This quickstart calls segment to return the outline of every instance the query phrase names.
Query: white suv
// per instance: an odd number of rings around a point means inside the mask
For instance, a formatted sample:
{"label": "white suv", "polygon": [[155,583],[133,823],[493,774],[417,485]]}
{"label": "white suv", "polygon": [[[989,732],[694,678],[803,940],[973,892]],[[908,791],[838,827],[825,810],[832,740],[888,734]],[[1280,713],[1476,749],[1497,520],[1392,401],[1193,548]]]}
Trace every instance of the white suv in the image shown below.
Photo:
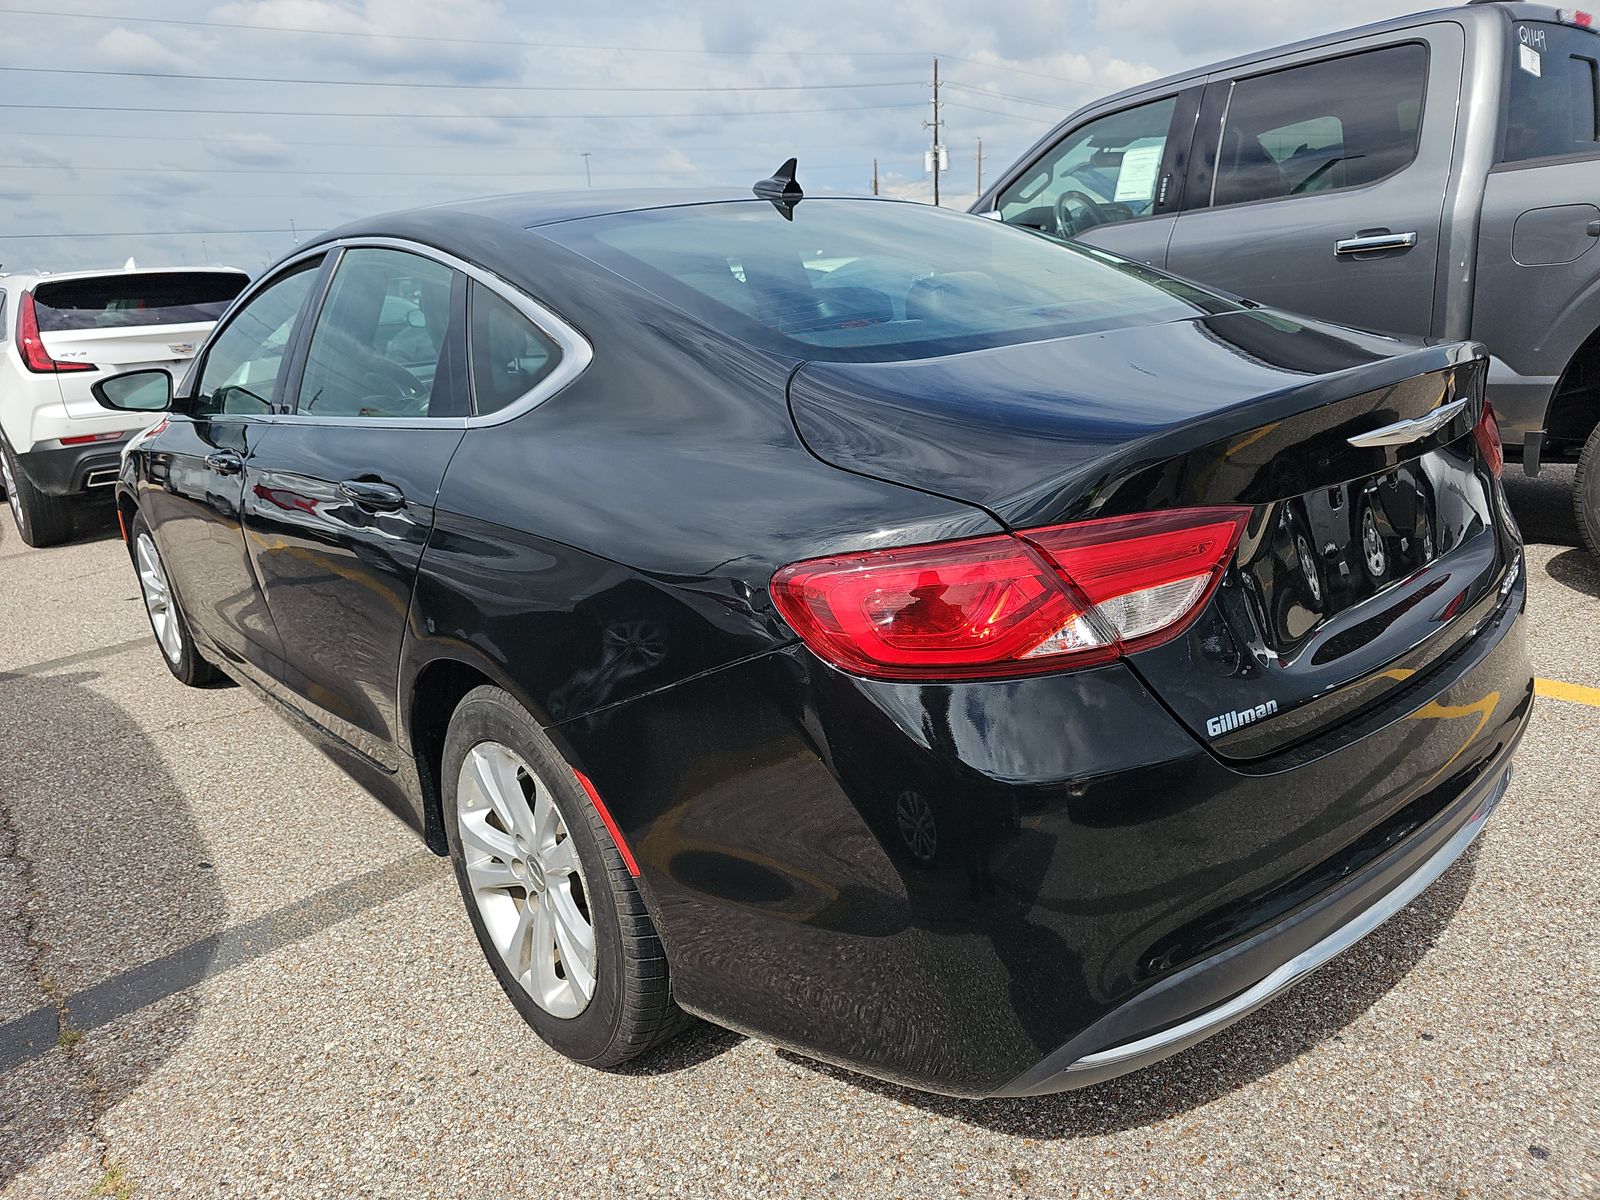
{"label": "white suv", "polygon": [[0,477],[21,537],[33,547],[52,545],[72,536],[72,503],[94,489],[113,485],[123,444],[149,422],[148,417],[108,411],[95,401],[90,386],[104,376],[143,367],[165,367],[178,377],[216,321],[249,280],[246,273],[232,268],[135,269],[39,275],[0,275]]}

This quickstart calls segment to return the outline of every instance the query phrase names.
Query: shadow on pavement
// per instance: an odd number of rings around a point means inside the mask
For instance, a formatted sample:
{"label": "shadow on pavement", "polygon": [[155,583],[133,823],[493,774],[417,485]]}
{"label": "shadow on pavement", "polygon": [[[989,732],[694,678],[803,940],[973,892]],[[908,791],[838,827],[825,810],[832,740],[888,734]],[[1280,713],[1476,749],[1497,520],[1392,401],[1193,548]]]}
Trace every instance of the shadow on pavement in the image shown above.
{"label": "shadow on pavement", "polygon": [[1557,555],[1546,564],[1546,572],[1552,580],[1563,586],[1591,597],[1600,598],[1600,566],[1584,549],[1578,548],[1565,551]]}
{"label": "shadow on pavement", "polygon": [[194,997],[170,992],[158,1004],[119,1015],[110,1035],[91,1032],[102,1020],[74,1010],[74,1001],[120,973],[180,947],[203,942],[224,924],[224,899],[186,800],[141,727],[117,705],[85,685],[92,674],[4,676],[0,689],[0,850],[9,887],[0,914],[0,952],[7,963],[26,964],[25,978],[10,981],[0,1034],[0,1185],[67,1139],[86,1136],[85,1122],[122,1098],[159,1064],[192,1022]]}
{"label": "shadow on pavement", "polygon": [[778,1051],[783,1059],[943,1117],[1007,1135],[1052,1140],[1094,1137],[1134,1129],[1184,1114],[1248,1085],[1329,1041],[1342,1041],[1342,1030],[1362,1015],[1410,973],[1463,903],[1476,871],[1476,845],[1411,907],[1407,908],[1339,958],[1320,969],[1291,991],[1209,1040],[1152,1067],[1088,1089],[1037,1098],[970,1101],[922,1093]]}

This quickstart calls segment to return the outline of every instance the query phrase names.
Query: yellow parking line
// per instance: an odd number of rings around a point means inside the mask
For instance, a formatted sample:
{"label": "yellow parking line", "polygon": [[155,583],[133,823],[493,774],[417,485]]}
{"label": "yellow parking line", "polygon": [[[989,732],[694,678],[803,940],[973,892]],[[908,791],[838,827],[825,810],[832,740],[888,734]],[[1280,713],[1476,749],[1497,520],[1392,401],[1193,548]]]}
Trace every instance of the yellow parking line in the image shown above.
{"label": "yellow parking line", "polygon": [[1535,694],[1555,699],[1600,708],[1600,689],[1539,678],[1535,682]]}

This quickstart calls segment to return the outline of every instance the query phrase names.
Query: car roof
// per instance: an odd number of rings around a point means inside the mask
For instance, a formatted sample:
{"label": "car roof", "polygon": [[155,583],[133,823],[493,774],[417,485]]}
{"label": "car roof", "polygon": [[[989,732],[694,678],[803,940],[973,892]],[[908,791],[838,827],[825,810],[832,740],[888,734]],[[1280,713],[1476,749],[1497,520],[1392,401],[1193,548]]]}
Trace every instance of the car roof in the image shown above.
{"label": "car roof", "polygon": [[[590,217],[692,205],[760,201],[749,188],[656,188],[582,189],[511,194],[442,204],[418,211],[448,210],[486,217],[522,227],[531,228]],[[903,202],[894,197],[855,196],[849,194],[809,192],[806,199],[858,199]]]}
{"label": "car roof", "polygon": [[[382,236],[398,225],[445,216],[484,220],[529,229],[592,217],[694,205],[765,202],[748,189],[724,188],[593,188],[517,193],[454,201],[378,214],[345,224],[313,239],[316,245],[351,237]],[[851,199],[916,205],[897,197],[811,192],[804,199]]]}

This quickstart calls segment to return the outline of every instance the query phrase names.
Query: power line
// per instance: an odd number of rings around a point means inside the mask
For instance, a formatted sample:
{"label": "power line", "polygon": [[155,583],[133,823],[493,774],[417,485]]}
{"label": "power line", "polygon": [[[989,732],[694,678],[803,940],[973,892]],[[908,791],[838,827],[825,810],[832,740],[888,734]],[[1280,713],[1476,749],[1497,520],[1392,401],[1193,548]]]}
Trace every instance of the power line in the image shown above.
{"label": "power line", "polygon": [[[271,143],[250,141],[246,134],[232,137],[184,138],[185,145],[216,145],[234,147],[244,152],[270,153],[286,147],[371,148],[401,148],[434,153],[441,150],[496,154],[517,150],[534,150],[542,148],[522,143],[465,141],[423,144],[417,141],[290,139],[273,137]],[[129,140],[159,140],[170,147],[171,134],[134,135],[123,133],[93,133],[74,131],[33,130],[0,130],[0,137],[49,141],[58,139]],[[721,164],[694,168],[647,168],[652,175],[704,174],[764,169],[769,164]],[[654,153],[651,148],[606,146],[595,152],[625,158],[632,154]],[[808,170],[854,170],[858,164],[808,164]],[[594,176],[637,176],[641,168],[625,171],[593,171]],[[867,144],[840,144],[829,140],[829,150],[867,149]],[[555,177],[575,172],[516,172],[520,174],[545,174]],[[64,171],[77,168],[63,165]]]}
{"label": "power line", "polygon": [[[242,174],[342,176],[382,176],[428,178],[436,177],[457,178],[479,177],[500,178],[551,178],[576,177],[577,170],[552,172],[507,170],[477,171],[448,170],[438,171],[255,167],[221,167],[219,173],[227,175]],[[194,174],[200,167],[152,167],[140,165],[65,165],[46,163],[0,163],[0,170],[112,171],[145,174]],[[650,176],[706,176],[727,175],[746,171],[755,172],[765,168],[750,166],[739,166],[690,170],[646,170]],[[597,176],[638,177],[642,170],[593,172]],[[812,171],[855,169],[855,163],[841,166],[831,165],[807,166]]]}
{"label": "power line", "polygon": [[1002,111],[969,104],[961,101],[945,101],[946,106],[968,111],[980,112],[1002,117],[1053,126],[1059,123],[1060,118],[1047,118],[1034,115]]}
{"label": "power line", "polygon": [[583,51],[753,57],[817,57],[840,58],[880,57],[926,57],[926,51],[819,51],[789,50],[777,51],[704,49],[559,43],[501,38],[472,38],[401,34],[378,31],[336,30],[305,27],[62,11],[1,7],[0,14],[80,19],[111,22],[173,25],[189,28],[207,28],[259,32],[304,34],[320,36],[483,46],[570,50]]}
{"label": "power line", "polygon": [[325,87],[402,88],[408,90],[495,91],[577,93],[751,93],[872,89],[876,88],[920,86],[920,82],[903,80],[865,83],[833,83],[773,85],[635,86],[493,84],[471,84],[416,81],[323,79],[288,77],[201,74],[195,73],[71,68],[46,68],[0,65],[1,72],[235,83],[308,85]]}
{"label": "power line", "polygon": [[945,86],[979,96],[1001,99],[1056,109],[1063,112],[1071,112],[1080,106],[1074,105],[1063,105],[1008,93],[973,87],[957,82],[946,80]]}
{"label": "power line", "polygon": [[35,240],[73,238],[142,237],[183,237],[285,234],[294,232],[289,228],[263,228],[259,229],[225,230],[141,231],[85,232],[38,234],[0,234],[0,240]]}
{"label": "power line", "polygon": [[803,114],[917,108],[923,107],[924,101],[786,109],[721,111],[706,110],[691,112],[505,114],[501,113],[441,113],[299,110],[274,110],[258,108],[226,109],[207,105],[201,112],[192,107],[0,103],[0,110],[11,109],[113,113],[133,112],[208,116],[215,115],[427,119],[442,120],[546,120],[569,119],[601,120],[622,119],[655,119],[787,116]]}

